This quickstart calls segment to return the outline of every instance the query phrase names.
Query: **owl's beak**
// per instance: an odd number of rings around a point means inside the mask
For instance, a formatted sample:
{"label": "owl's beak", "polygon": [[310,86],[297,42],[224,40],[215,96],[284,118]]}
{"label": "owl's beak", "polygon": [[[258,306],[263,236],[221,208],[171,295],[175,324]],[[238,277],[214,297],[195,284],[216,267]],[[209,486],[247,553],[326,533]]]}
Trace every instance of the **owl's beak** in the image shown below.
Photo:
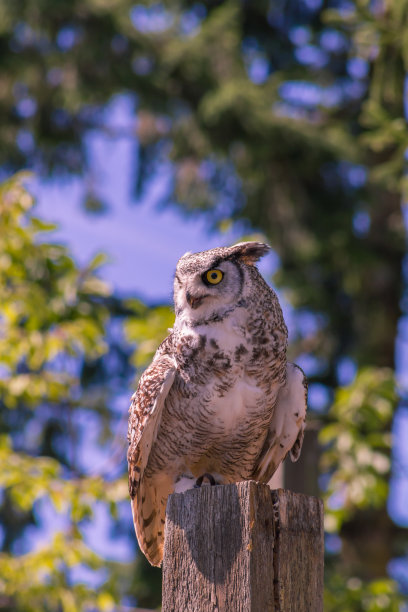
{"label": "owl's beak", "polygon": [[206,296],[193,296],[188,290],[186,293],[186,298],[187,302],[192,309],[195,309],[199,307]]}

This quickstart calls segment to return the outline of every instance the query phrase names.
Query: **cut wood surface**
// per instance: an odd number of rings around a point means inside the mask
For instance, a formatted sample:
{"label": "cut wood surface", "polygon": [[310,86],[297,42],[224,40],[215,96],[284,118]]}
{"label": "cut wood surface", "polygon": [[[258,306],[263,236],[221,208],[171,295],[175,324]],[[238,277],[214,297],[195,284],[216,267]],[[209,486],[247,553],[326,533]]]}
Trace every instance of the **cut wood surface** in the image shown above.
{"label": "cut wood surface", "polygon": [[163,589],[162,612],[322,612],[323,570],[323,512],[321,500],[284,490],[271,491],[267,485],[250,481],[223,486],[206,486],[180,494],[172,494],[168,499],[163,568]]}

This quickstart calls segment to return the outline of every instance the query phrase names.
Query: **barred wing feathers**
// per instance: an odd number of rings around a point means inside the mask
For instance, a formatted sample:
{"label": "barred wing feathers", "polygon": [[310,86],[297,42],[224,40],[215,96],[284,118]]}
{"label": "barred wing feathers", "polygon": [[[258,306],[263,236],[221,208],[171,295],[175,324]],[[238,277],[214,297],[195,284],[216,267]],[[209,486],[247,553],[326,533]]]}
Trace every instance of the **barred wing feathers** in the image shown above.
{"label": "barred wing feathers", "polygon": [[129,486],[134,524],[140,548],[152,564],[159,565],[162,557],[162,534],[160,530],[164,521],[165,506],[163,507],[162,499],[167,499],[169,483],[162,482],[159,491],[155,482],[143,477],[152,446],[156,437],[161,418],[164,403],[175,378],[176,368],[175,361],[166,355],[160,354],[152,363],[142,376],[137,389],[133,396],[129,412],[128,439],[129,443],[128,456]]}

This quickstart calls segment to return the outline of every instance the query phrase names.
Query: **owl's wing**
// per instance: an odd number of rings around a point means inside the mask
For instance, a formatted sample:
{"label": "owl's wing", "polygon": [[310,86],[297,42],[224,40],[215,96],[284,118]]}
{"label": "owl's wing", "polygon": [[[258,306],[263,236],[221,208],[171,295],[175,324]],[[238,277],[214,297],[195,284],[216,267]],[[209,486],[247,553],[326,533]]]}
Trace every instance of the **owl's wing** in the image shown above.
{"label": "owl's wing", "polygon": [[287,363],[287,371],[286,382],[279,392],[273,416],[265,443],[254,471],[254,478],[262,482],[268,482],[289,452],[292,462],[297,461],[300,455],[303,441],[307,406],[307,380],[301,368],[295,364]]}
{"label": "owl's wing", "polygon": [[149,368],[143,373],[136,391],[132,398],[130,409],[128,433],[129,446],[128,453],[129,488],[133,520],[139,546],[151,564],[160,565],[163,555],[163,527],[165,520],[165,508],[168,495],[172,490],[172,483],[164,474],[158,482],[153,478],[147,478],[144,473],[152,447],[156,438],[161,419],[163,407],[167,396],[174,381],[176,370],[176,365],[173,359],[159,351]]}
{"label": "owl's wing", "polygon": [[155,358],[151,365],[144,372],[140,380],[136,391],[132,397],[131,405],[129,411],[128,436],[129,447],[127,453],[129,477],[129,490],[131,498],[135,497],[141,479],[146,466],[153,443],[156,437],[164,403],[175,377],[176,365],[173,359],[168,356],[161,354]]}

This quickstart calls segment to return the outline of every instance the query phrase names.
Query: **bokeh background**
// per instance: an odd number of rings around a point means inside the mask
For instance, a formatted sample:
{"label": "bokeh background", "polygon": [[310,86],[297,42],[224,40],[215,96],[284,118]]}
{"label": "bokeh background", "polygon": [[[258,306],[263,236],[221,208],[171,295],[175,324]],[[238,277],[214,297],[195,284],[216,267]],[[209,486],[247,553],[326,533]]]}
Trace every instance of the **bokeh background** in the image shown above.
{"label": "bokeh background", "polygon": [[310,409],[305,450],[296,471],[285,465],[284,486],[325,497],[326,575],[325,608],[326,612],[397,611],[407,609],[408,583],[408,328],[407,188],[408,0],[237,0],[137,2],[122,0],[0,0],[0,562],[0,610],[12,612],[122,610],[160,607],[161,570],[150,568],[138,550],[128,502],[125,459],[127,407],[137,380],[173,320],[171,305],[172,274],[178,258],[187,250],[197,251],[251,237],[268,241],[274,251],[261,263],[261,271],[279,293],[290,332],[290,357],[303,367],[310,381]]}

